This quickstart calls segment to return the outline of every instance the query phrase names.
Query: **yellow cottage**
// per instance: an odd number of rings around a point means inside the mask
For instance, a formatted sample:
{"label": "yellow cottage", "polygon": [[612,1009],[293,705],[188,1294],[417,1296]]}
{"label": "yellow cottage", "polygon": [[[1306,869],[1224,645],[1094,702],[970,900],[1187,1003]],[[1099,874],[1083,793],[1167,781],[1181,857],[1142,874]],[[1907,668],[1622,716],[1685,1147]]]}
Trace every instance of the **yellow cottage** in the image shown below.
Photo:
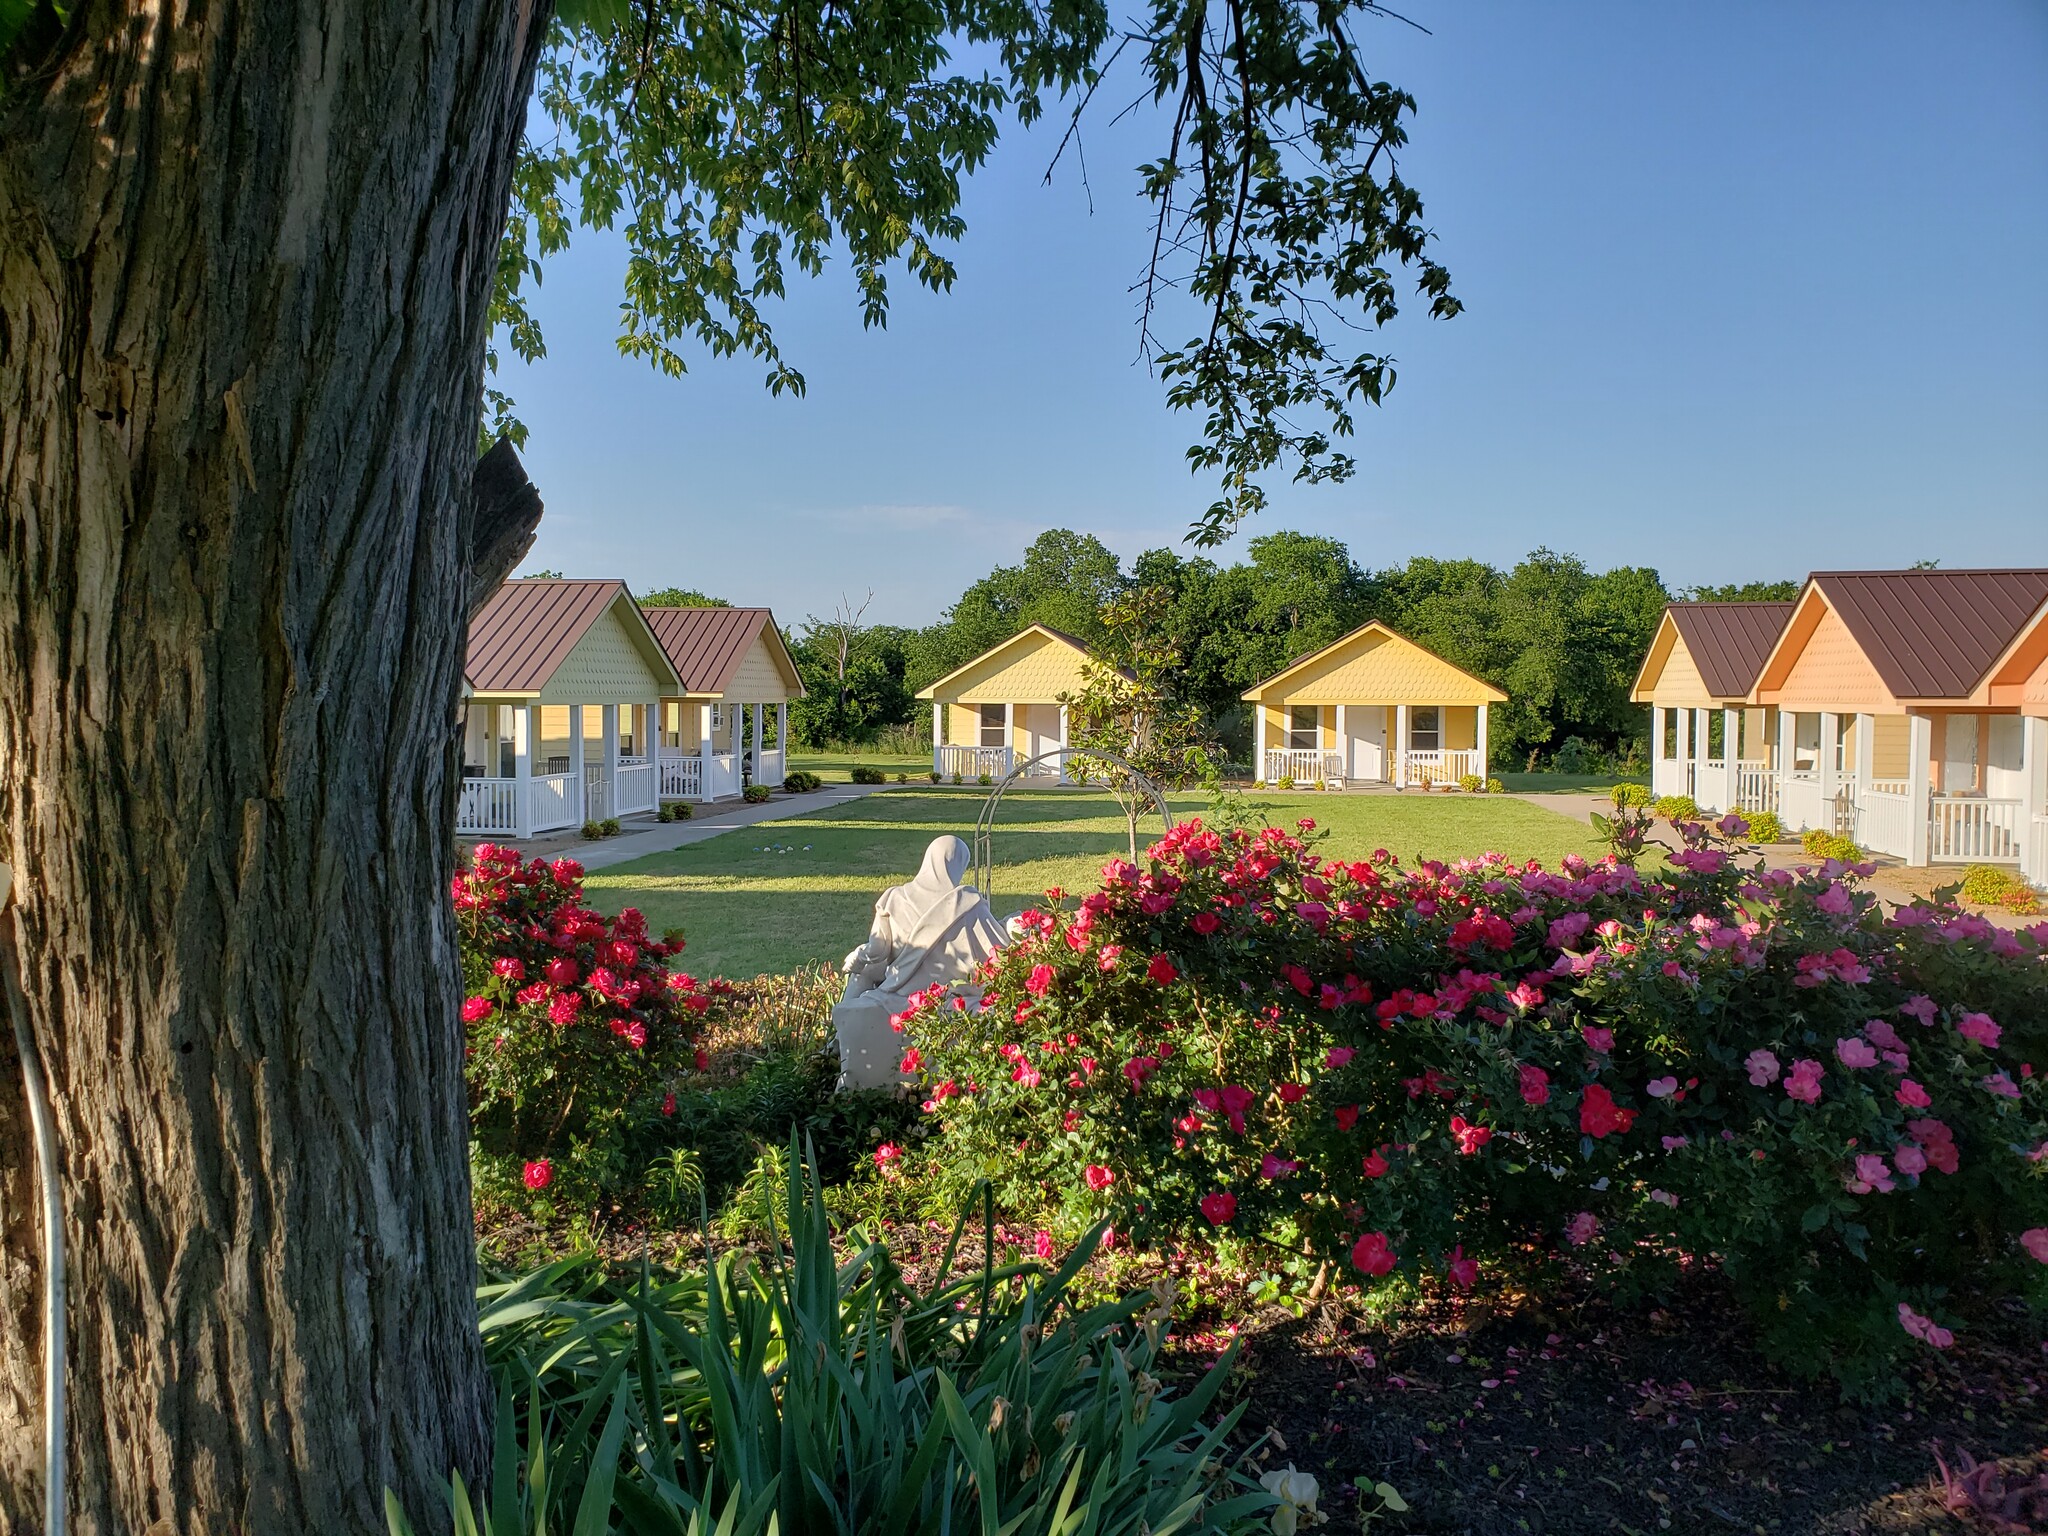
{"label": "yellow cottage", "polygon": [[[922,689],[915,697],[931,702],[933,713],[933,771],[947,778],[1003,777],[1014,765],[1067,748],[1067,712],[1059,697],[1077,692],[1084,686],[1084,668],[1092,653],[1080,640],[1041,624],[1035,624]],[[1033,775],[1066,780],[1059,759],[1033,770]]]}
{"label": "yellow cottage", "polygon": [[1398,788],[1456,783],[1468,775],[1486,778],[1489,705],[1506,701],[1506,694],[1375,620],[1298,661],[1242,695],[1254,705],[1255,777],[1260,784],[1337,785],[1390,784]]}

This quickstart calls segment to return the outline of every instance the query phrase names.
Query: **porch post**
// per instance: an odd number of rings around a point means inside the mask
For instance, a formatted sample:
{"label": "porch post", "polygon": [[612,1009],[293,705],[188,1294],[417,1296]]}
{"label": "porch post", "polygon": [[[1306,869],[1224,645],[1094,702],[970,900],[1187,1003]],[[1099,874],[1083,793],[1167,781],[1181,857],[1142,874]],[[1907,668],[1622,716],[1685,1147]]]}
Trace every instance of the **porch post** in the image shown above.
{"label": "porch post", "polygon": [[1741,711],[1724,707],[1722,711],[1723,729],[1723,757],[1725,782],[1720,809],[1724,814],[1736,811],[1739,791]]}
{"label": "porch post", "polygon": [[1004,707],[1004,748],[1006,756],[1002,770],[1007,773],[1016,763],[1015,713],[1015,702],[1005,702]]}
{"label": "porch post", "polygon": [[602,705],[603,752],[606,795],[606,815],[615,818],[619,811],[617,787],[620,732],[618,719],[620,704]]}
{"label": "porch post", "polygon": [[1483,701],[1478,704],[1476,715],[1475,746],[1477,762],[1477,772],[1482,781],[1490,781],[1489,764],[1489,702]]}
{"label": "porch post", "polygon": [[1824,829],[1831,833],[1839,832],[1836,816],[1836,799],[1839,781],[1835,758],[1838,743],[1839,715],[1833,712],[1823,711],[1820,716],[1818,761],[1817,765],[1820,806]]}
{"label": "porch post", "polygon": [[700,717],[700,744],[699,748],[700,770],[700,800],[708,802],[711,798],[713,765],[712,718],[713,705],[709,702],[704,702],[699,705]]}
{"label": "porch post", "polygon": [[2021,876],[2037,887],[2048,887],[2048,833],[2048,829],[2037,830],[2036,824],[2048,813],[2048,718],[2022,715],[2021,719],[2022,817],[2020,832],[2022,856]]}
{"label": "porch post", "polygon": [[943,702],[935,699],[932,705],[932,772],[937,773],[941,772],[942,749],[945,743],[944,712],[946,707]]}
{"label": "porch post", "polygon": [[756,782],[761,782],[763,751],[764,747],[763,712],[766,706],[756,703],[750,708],[751,724],[751,743],[753,763],[753,771]]}
{"label": "porch post", "polygon": [[1348,743],[1346,706],[1341,702],[1334,706],[1334,727],[1332,747],[1333,753],[1340,756],[1340,768],[1337,776],[1340,781],[1348,781],[1350,770]]}
{"label": "porch post", "polygon": [[1906,862],[1909,866],[1925,867],[1930,861],[1932,718],[1922,713],[1909,712],[1908,783],[1908,847]]}
{"label": "porch post", "polygon": [[531,795],[533,728],[533,705],[521,703],[513,707],[513,734],[515,754],[514,774],[515,786],[515,837],[522,839],[533,836]]}
{"label": "porch post", "polygon": [[1263,785],[1265,781],[1266,723],[1266,706],[1263,698],[1254,699],[1254,750],[1253,781],[1255,785]]}
{"label": "porch post", "polygon": [[1405,703],[1396,704],[1395,733],[1395,766],[1394,783],[1397,788],[1406,789],[1408,781],[1409,716],[1409,706]]}
{"label": "porch post", "polygon": [[1874,777],[1874,716],[1867,713],[1859,713],[1856,718],[1856,754],[1855,773],[1859,792],[1868,788]]}
{"label": "porch post", "polygon": [[[1059,707],[1059,747],[1063,753],[1069,746],[1069,721],[1068,704],[1062,703]],[[1066,757],[1061,757],[1057,782],[1063,784],[1070,782]]]}
{"label": "porch post", "polygon": [[573,704],[568,706],[569,754],[575,811],[574,823],[578,825],[590,819],[585,779],[585,747],[583,731],[583,705]]}

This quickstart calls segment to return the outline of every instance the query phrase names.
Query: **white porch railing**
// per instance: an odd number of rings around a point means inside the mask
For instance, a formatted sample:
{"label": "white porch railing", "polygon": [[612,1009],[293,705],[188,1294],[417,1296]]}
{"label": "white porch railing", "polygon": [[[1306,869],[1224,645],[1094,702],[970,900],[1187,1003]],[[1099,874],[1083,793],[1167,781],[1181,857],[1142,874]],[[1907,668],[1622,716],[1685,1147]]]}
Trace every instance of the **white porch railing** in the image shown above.
{"label": "white porch railing", "polygon": [[533,835],[575,824],[577,818],[573,792],[574,775],[566,772],[534,776],[528,785],[529,809],[528,834]]}
{"label": "white porch railing", "polygon": [[704,798],[712,800],[739,795],[742,789],[739,753],[731,752],[713,754],[710,759],[710,780]]}
{"label": "white porch railing", "polygon": [[627,814],[657,809],[656,778],[654,767],[646,758],[619,758],[614,788],[615,814]]}
{"label": "white porch railing", "polygon": [[1852,834],[1855,842],[1865,850],[1905,858],[1911,854],[1912,802],[1902,781],[1874,781],[1858,793],[1855,806],[1856,819]]}
{"label": "white porch railing", "polygon": [[785,754],[780,750],[765,748],[757,757],[753,775],[754,782],[779,788],[787,774]]}
{"label": "white porch railing", "polygon": [[2016,863],[2020,860],[2022,805],[2020,800],[1936,795],[1931,800],[1929,854],[1932,863],[1975,862]]}
{"label": "white porch railing", "polygon": [[1009,772],[1013,764],[1013,753],[1011,748],[942,744],[934,749],[934,769],[947,779],[957,774],[964,780],[973,781],[985,774],[996,780]]}
{"label": "white porch railing", "polygon": [[516,780],[500,778],[467,778],[462,781],[458,802],[456,831],[460,835],[493,836],[518,836],[518,786]]}
{"label": "white porch railing", "polygon": [[1311,749],[1268,749],[1265,756],[1263,782],[1269,786],[1286,781],[1305,787],[1328,781],[1343,781],[1343,759],[1337,754]]}
{"label": "white porch railing", "polygon": [[1778,775],[1766,762],[1761,760],[1738,760],[1736,774],[1736,809],[1748,812],[1775,811],[1779,809]]}
{"label": "white porch railing", "polygon": [[701,799],[701,758],[695,754],[685,756],[663,754],[659,760],[659,793],[663,799]]}
{"label": "white porch railing", "polygon": [[2048,889],[2048,815],[2039,815],[2031,819],[2028,854],[2022,868],[2022,875],[2038,888]]}
{"label": "white porch railing", "polygon": [[1472,749],[1446,749],[1433,751],[1409,751],[1405,754],[1407,766],[1406,781],[1409,785],[1420,785],[1426,777],[1432,785],[1455,784],[1466,775],[1477,775],[1480,771],[1478,752]]}

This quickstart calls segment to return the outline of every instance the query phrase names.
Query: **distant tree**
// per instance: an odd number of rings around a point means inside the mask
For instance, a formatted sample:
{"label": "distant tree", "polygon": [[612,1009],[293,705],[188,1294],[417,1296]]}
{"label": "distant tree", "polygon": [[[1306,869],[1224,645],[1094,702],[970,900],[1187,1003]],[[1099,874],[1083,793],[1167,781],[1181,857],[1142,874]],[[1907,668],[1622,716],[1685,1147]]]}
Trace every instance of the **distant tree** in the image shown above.
{"label": "distant tree", "polygon": [[639,601],[643,607],[698,608],[727,608],[733,606],[727,600],[711,596],[695,590],[677,587],[667,587],[640,594]]}
{"label": "distant tree", "polygon": [[1038,536],[1017,566],[1000,566],[968,587],[937,624],[922,633],[908,651],[908,679],[914,690],[926,685],[1035,623],[1044,624],[1093,646],[1103,638],[1102,611],[1127,584],[1116,555],[1093,536],[1055,528]]}
{"label": "distant tree", "polygon": [[1713,585],[1700,585],[1685,589],[1679,595],[1685,601],[1702,602],[1790,601],[1797,597],[1801,583],[1793,580],[1757,580],[1748,582]]}
{"label": "distant tree", "polygon": [[543,569],[543,570],[527,573],[515,579],[530,580],[559,580],[564,579],[563,574],[560,570],[552,569]]}
{"label": "distant tree", "polygon": [[1166,625],[1174,600],[1170,589],[1155,586],[1122,593],[1108,601],[1100,615],[1104,638],[1101,651],[1084,663],[1082,688],[1060,696],[1067,713],[1068,741],[1077,754],[1067,760],[1071,775],[1107,786],[1126,816],[1130,859],[1137,860],[1137,824],[1151,806],[1140,777],[1165,790],[1214,779],[1218,757],[1200,705],[1176,690],[1176,648]]}
{"label": "distant tree", "polygon": [[907,632],[897,628],[865,625],[864,616],[873,593],[857,606],[844,599],[832,618],[807,620],[804,631],[788,640],[807,694],[792,706],[792,725],[797,744],[815,748],[834,743],[868,741],[882,728],[907,722],[912,716],[912,696],[904,681],[904,637]]}

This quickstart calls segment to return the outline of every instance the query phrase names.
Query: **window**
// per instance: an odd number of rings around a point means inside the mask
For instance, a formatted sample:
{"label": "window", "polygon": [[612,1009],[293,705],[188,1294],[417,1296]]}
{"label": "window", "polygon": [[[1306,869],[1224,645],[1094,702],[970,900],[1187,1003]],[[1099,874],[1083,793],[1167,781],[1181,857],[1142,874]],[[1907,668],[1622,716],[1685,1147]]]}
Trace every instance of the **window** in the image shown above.
{"label": "window", "polygon": [[1819,713],[1799,713],[1794,715],[1791,771],[1796,775],[1817,775],[1819,762],[1821,720]]}
{"label": "window", "polygon": [[513,778],[517,772],[516,707],[508,705],[495,706],[498,762],[498,777]]}
{"label": "window", "polygon": [[1952,714],[1946,718],[1941,768],[1941,792],[1948,794],[1968,794],[1978,792],[1979,744],[1979,717],[1975,715]]}
{"label": "window", "polygon": [[621,705],[618,714],[618,750],[621,757],[637,757],[641,755],[639,750],[641,706]]}
{"label": "window", "polygon": [[1833,750],[1834,768],[1837,773],[1848,773],[1852,766],[1849,749],[1856,718],[1853,714],[1837,714],[1835,740]]}
{"label": "window", "polygon": [[1313,751],[1318,749],[1320,744],[1320,706],[1298,705],[1290,708],[1287,742],[1288,750]]}
{"label": "window", "polygon": [[1678,711],[1666,707],[1661,712],[1663,723],[1661,746],[1661,755],[1664,760],[1675,761],[1679,755],[1678,741],[1679,741]]}
{"label": "window", "polygon": [[677,700],[667,700],[660,705],[661,719],[661,744],[668,748],[680,749],[682,744],[682,702]]}
{"label": "window", "polygon": [[1433,752],[1441,749],[1441,730],[1440,711],[1435,707],[1417,707],[1411,713],[1410,750]]}
{"label": "window", "polygon": [[711,706],[710,721],[711,727],[714,731],[723,729],[725,720],[725,707],[720,703],[714,702]]}
{"label": "window", "polygon": [[980,705],[979,743],[982,747],[999,748],[1007,745],[1007,707],[1003,703]]}
{"label": "window", "polygon": [[1723,712],[1716,710],[1707,715],[1707,759],[1717,761],[1724,760],[1727,754],[1726,724]]}

